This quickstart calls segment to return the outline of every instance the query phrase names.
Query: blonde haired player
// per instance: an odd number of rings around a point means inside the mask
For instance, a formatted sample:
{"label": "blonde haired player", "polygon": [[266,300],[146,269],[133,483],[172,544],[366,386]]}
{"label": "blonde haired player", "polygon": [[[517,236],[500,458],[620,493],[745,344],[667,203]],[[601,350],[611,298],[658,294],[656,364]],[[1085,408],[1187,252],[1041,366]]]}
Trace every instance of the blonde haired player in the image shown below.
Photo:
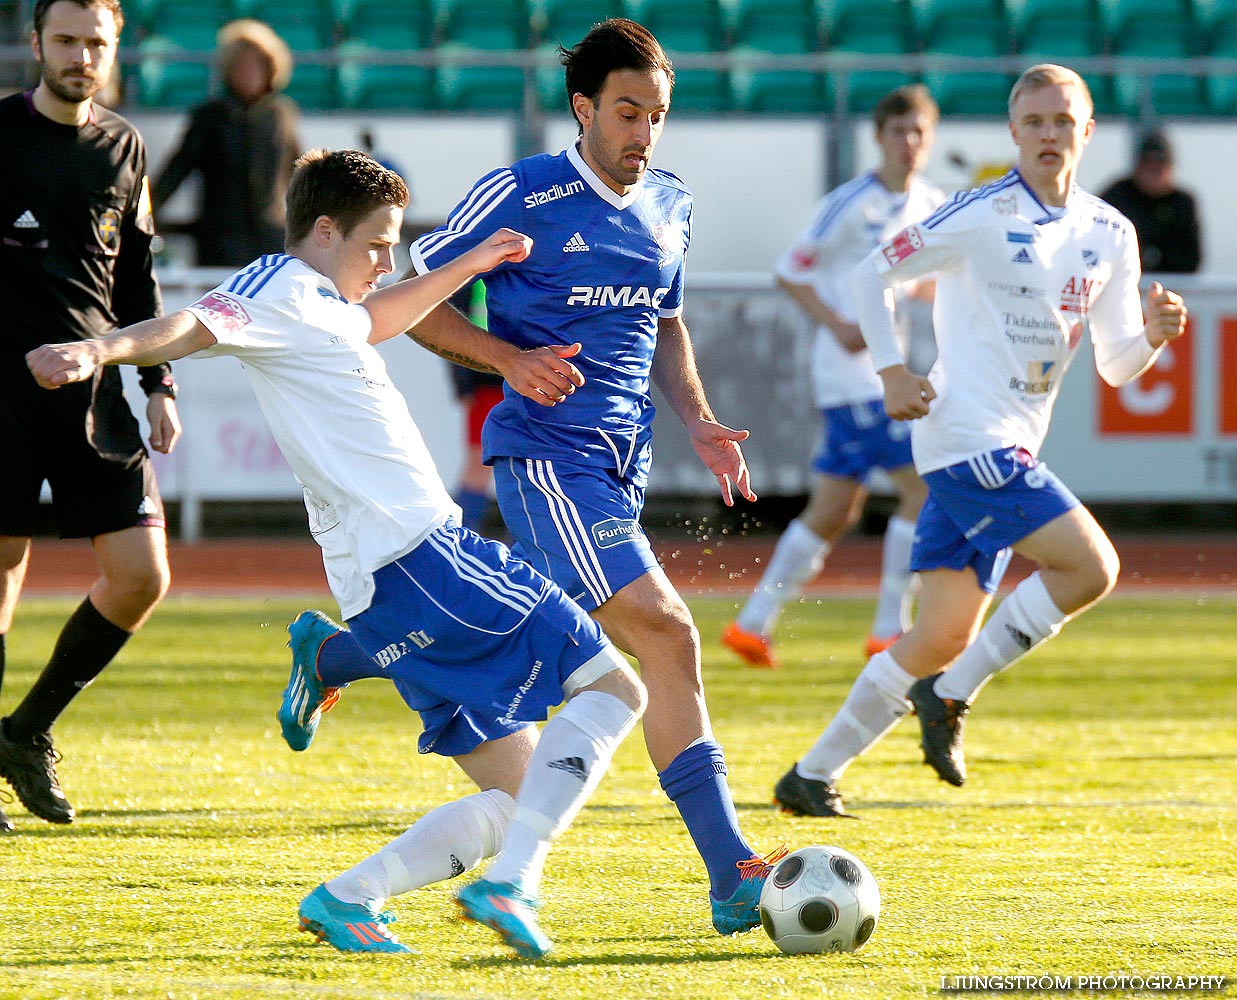
{"label": "blonde haired player", "polygon": [[[879,740],[913,705],[920,720],[925,758],[944,781],[960,786],[967,777],[962,750],[962,721],[986,680],[1056,634],[1065,622],[1105,596],[1116,583],[1120,563],[1111,542],[1090,513],[1038,458],[1061,381],[1083,336],[1090,336],[1100,376],[1114,386],[1133,380],[1152,365],[1162,346],[1185,332],[1186,310],[1181,297],[1152,282],[1143,310],[1139,298],[1140,267],[1135,232],[1126,218],[1074,183],[1078,164],[1095,128],[1091,95],[1081,77],[1065,67],[1042,63],[1022,73],[1010,96],[1010,131],[1018,151],[1017,166],[1000,180],[956,196],[923,222],[905,228],[866,257],[853,276],[860,326],[884,386],[885,409],[894,419],[911,421],[915,465],[928,485],[928,498],[918,518],[911,565],[921,576],[918,616],[912,629],[895,646],[870,658],[834,719],[793,771],[841,808],[836,781],[851,761]],[[907,370],[894,333],[891,287],[936,272],[935,327],[939,358],[926,378]],[[985,613],[1013,550],[1038,566],[983,622]]]}

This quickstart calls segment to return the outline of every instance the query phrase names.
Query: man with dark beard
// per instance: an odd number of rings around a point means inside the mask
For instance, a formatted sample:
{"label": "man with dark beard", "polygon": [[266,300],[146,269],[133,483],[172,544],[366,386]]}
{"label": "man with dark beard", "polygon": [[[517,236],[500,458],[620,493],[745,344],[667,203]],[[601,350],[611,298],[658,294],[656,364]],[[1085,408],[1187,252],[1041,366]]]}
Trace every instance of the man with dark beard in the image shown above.
{"label": "man with dark beard", "polygon": [[[153,226],[143,140],[129,122],[93,102],[109,80],[124,19],[118,0],[38,0],[33,9],[32,51],[42,73],[35,89],[0,100],[0,138],[6,151],[0,171],[0,289],[9,313],[0,333],[0,432],[6,448],[0,468],[0,679],[4,669],[5,641],[25,576],[43,481],[51,486],[56,524],[61,537],[90,537],[101,575],[62,630],[49,662],[22,701],[0,720],[0,772],[30,812],[52,823],[71,823],[75,812],[60,788],[49,729],[68,704],[108,665],[161,599],[169,584],[163,505],[137,422],[124,398],[118,368],[100,369],[91,380],[56,393],[41,391],[25,366],[25,353],[45,342],[92,338],[162,312],[150,254]],[[141,368],[151,448],[168,453],[181,433],[170,366]],[[13,829],[7,818],[0,818],[0,829]]]}

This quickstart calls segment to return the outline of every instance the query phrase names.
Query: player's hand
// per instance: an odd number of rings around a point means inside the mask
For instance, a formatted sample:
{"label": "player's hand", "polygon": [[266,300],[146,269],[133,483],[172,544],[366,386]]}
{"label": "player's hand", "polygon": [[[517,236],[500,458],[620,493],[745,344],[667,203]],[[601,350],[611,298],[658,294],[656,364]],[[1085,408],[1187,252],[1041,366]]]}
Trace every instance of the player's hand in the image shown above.
{"label": "player's hand", "polygon": [[568,359],[579,354],[582,346],[579,342],[569,345],[553,345],[520,351],[513,354],[511,361],[501,372],[507,383],[520,394],[543,406],[551,407],[563,402],[585,382],[583,375]]}
{"label": "player's hand", "polygon": [[1147,295],[1144,312],[1146,317],[1145,332],[1148,340],[1152,347],[1157,348],[1165,343],[1177,339],[1185,333],[1188,311],[1181,296],[1174,292],[1167,290],[1158,282],[1152,282]]}
{"label": "player's hand", "polygon": [[931,401],[936,398],[936,394],[929,380],[912,372],[903,365],[894,365],[879,372],[884,384],[884,402],[886,413],[893,420],[912,420],[926,415],[929,411]]}
{"label": "player's hand", "polygon": [[483,273],[505,262],[517,263],[526,259],[531,251],[533,242],[530,237],[507,228],[501,228],[469,252],[476,256],[476,260],[469,262],[474,265],[474,273]]}
{"label": "player's hand", "polygon": [[734,506],[734,490],[749,501],[756,501],[757,497],[750,487],[750,474],[738,443],[751,436],[748,430],[737,430],[701,416],[687,428],[692,445],[700,459],[717,479],[725,506]]}
{"label": "player's hand", "polygon": [[170,453],[181,435],[182,428],[175,402],[172,398],[162,393],[154,393],[147,397],[146,415],[150,429],[150,445],[156,451],[163,454]]}
{"label": "player's hand", "polygon": [[87,340],[72,343],[44,345],[26,354],[26,361],[29,369],[38,384],[45,389],[54,389],[66,384],[89,380],[98,366],[92,346]]}

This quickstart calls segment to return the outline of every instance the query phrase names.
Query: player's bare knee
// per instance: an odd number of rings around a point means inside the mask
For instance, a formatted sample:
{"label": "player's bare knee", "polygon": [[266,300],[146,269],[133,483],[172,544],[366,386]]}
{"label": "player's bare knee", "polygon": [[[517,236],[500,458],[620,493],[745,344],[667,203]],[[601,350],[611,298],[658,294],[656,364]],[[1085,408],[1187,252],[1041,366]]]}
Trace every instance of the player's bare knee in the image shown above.
{"label": "player's bare knee", "polygon": [[618,699],[628,706],[638,717],[642,716],[647,705],[647,692],[643,682],[625,661],[615,663],[614,667],[591,684],[579,689],[579,691],[593,691],[608,694]]}

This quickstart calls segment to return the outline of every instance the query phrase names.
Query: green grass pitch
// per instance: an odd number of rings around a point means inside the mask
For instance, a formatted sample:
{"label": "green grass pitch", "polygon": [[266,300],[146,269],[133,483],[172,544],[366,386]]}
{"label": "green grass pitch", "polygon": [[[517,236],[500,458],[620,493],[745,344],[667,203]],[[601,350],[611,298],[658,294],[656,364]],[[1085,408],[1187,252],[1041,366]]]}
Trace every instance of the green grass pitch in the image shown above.
{"label": "green grass pitch", "polygon": [[[57,726],[61,778],[80,815],[71,827],[53,827],[8,804],[19,831],[0,840],[0,997],[30,999],[72,997],[627,998],[916,997],[940,995],[942,977],[990,974],[1233,974],[1236,970],[1237,602],[1223,597],[1114,597],[988,687],[968,723],[969,785],[952,790],[920,762],[915,721],[907,720],[847,773],[841,785],[860,822],[782,817],[769,805],[772,785],[832,715],[856,674],[871,604],[860,600],[810,600],[790,609],[780,633],[781,671],[739,667],[715,642],[734,602],[716,597],[692,600],[704,643],[706,689],[743,827],[756,847],[836,842],[865,860],[881,884],[884,911],[872,941],[856,955],[781,956],[760,931],[724,939],[710,931],[703,870],[634,733],[591,803],[553,851],[547,871],[543,923],[557,950],[541,965],[512,961],[489,930],[456,921],[447,883],[394,899],[395,930],[420,956],[344,956],[296,930],[295,907],[304,893],[387,842],[433,805],[472,790],[450,761],[416,754],[417,721],[380,680],[354,684],[303,755],[285,749],[273,716],[286,676],[285,624],[300,606],[284,600],[171,599]],[[4,708],[25,691],[73,604],[31,600],[22,605],[10,636]]]}

